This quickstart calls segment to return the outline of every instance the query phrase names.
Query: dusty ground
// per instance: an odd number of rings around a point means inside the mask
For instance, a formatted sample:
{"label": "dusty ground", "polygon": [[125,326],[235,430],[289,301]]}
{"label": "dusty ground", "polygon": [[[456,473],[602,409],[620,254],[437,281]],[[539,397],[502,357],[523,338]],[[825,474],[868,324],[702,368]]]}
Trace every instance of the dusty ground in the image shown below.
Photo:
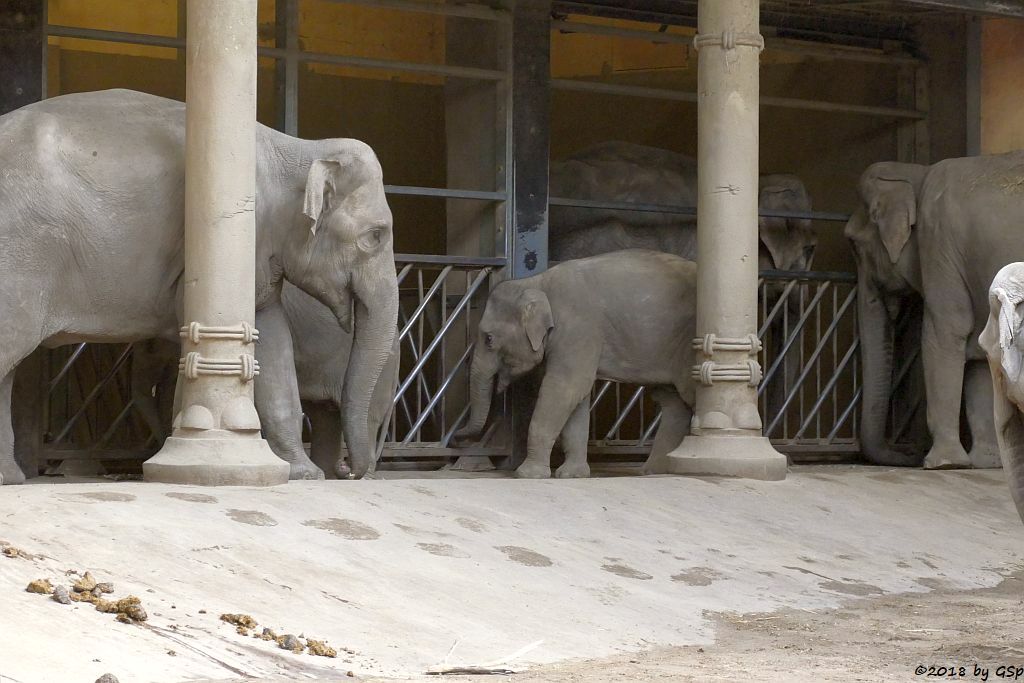
{"label": "dusty ground", "polygon": [[[336,679],[372,683],[390,683],[400,680],[446,680],[464,683],[494,683],[505,679],[514,683],[603,683],[614,681],[730,682],[748,680],[800,683],[863,681],[924,681],[929,680],[1024,681],[1024,567],[993,588],[968,591],[953,590],[936,581],[931,592],[857,599],[839,609],[807,611],[789,609],[770,614],[716,614],[716,644],[700,647],[657,648],[631,655],[537,667],[511,676],[459,676],[407,678]],[[951,666],[953,674],[938,669]]]}
{"label": "dusty ground", "polygon": [[[636,654],[536,668],[508,679],[518,683],[592,683],[616,681],[730,682],[748,680],[802,683],[835,681],[1024,680],[1024,569],[1011,574],[996,588],[957,592],[936,582],[933,592],[859,599],[842,608],[814,612],[789,609],[770,614],[716,615],[716,644],[702,647],[659,648]],[[482,683],[496,681],[495,676],[458,676],[458,681]],[[936,668],[931,675],[915,673],[920,666]],[[955,668],[955,675],[938,675],[942,666]]]}

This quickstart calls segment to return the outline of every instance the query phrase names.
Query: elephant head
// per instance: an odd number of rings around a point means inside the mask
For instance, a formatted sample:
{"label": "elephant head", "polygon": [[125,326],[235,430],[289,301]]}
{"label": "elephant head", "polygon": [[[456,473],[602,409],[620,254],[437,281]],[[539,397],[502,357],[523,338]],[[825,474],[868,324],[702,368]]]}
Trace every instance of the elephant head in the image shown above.
{"label": "elephant head", "polygon": [[456,439],[476,438],[482,431],[487,419],[493,393],[501,393],[515,380],[527,374],[543,361],[547,341],[554,324],[550,303],[546,294],[541,290],[522,285],[516,281],[506,281],[496,286],[490,295],[480,322],[471,365],[471,404],[468,424],[456,434]]}
{"label": "elephant head", "polygon": [[857,264],[858,280],[858,312],[862,365],[862,417],[860,427],[861,446],[865,457],[875,464],[895,466],[920,465],[921,457],[900,453],[886,445],[885,432],[892,388],[893,350],[892,323],[899,314],[902,302],[907,295],[920,290],[920,272],[917,247],[912,231],[918,217],[918,198],[928,167],[922,165],[885,162],[872,165],[862,175],[858,187],[861,203],[846,225],[844,233],[851,242]]}
{"label": "elephant head", "polygon": [[987,324],[978,341],[987,354],[994,387],[994,418],[1001,459],[1019,513],[1024,521],[1024,397],[1024,262],[1008,264],[996,274],[989,291],[990,311]]}
{"label": "elephant head", "polygon": [[352,462],[352,475],[357,478],[365,475],[372,462],[373,445],[368,435],[368,413],[373,392],[393,346],[397,320],[398,298],[392,239],[392,216],[385,197],[380,165],[370,147],[354,140],[333,140],[334,152],[312,161],[306,177],[300,221],[305,227],[290,234],[295,235],[283,251],[284,277],[331,309],[343,329],[354,332],[352,349],[344,381],[342,404],[344,434]]}
{"label": "elephant head", "polygon": [[[774,217],[760,217],[759,222],[760,242],[767,251],[770,259],[761,259],[761,268],[794,271],[804,271],[810,269],[817,242],[817,236],[809,219]],[[796,176],[785,174],[774,174],[760,176],[758,201],[759,211],[811,212],[812,208],[811,201],[804,185]]]}

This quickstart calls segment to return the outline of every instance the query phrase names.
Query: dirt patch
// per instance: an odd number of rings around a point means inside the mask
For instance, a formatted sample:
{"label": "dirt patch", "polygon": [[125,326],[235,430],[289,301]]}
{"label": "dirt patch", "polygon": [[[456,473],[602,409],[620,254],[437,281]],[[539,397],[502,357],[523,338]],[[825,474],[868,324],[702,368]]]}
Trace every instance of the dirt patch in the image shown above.
{"label": "dirt patch", "polygon": [[885,594],[883,590],[871,584],[854,581],[845,581],[831,580],[818,584],[822,588],[850,595],[860,596],[879,595]]}
{"label": "dirt patch", "polygon": [[443,532],[426,530],[411,526],[395,523],[392,525],[406,533],[411,535],[424,536],[432,536],[440,538],[450,538],[454,537],[453,534]]}
{"label": "dirt patch", "polygon": [[258,511],[246,510],[230,509],[225,512],[233,521],[240,523],[258,526],[275,526],[279,523],[267,514]]}
{"label": "dirt patch", "polygon": [[[940,680],[915,673],[918,666],[964,666],[967,670],[964,680],[983,680],[981,676],[972,677],[975,665],[988,670],[988,680],[995,680],[998,666],[1024,666],[1024,567],[995,588],[966,591],[945,590],[855,599],[842,608],[818,611],[788,610],[767,614],[713,614],[716,624],[714,645],[654,649],[597,660],[581,660],[532,668],[515,676],[516,683],[605,683],[609,681],[695,683],[721,683],[750,680],[791,683],[833,683],[859,681],[891,681]],[[494,676],[460,676],[460,683],[493,683]]]}
{"label": "dirt patch", "polygon": [[517,546],[497,546],[495,548],[505,554],[509,560],[525,566],[538,567],[548,567],[553,565],[552,560],[546,556],[529,549]]}
{"label": "dirt patch", "polygon": [[624,564],[615,563],[613,564],[605,564],[601,566],[602,570],[625,578],[629,578],[639,580],[652,580],[653,576]]}
{"label": "dirt patch", "polygon": [[712,568],[706,567],[694,567],[682,572],[676,574],[671,577],[671,581],[684,583],[691,586],[705,586],[709,585],[718,579],[722,578],[722,574]]}
{"label": "dirt patch", "polygon": [[99,491],[97,492],[75,493],[70,495],[77,497],[103,502],[131,502],[136,500],[136,495],[117,492],[107,492]]}
{"label": "dirt patch", "polygon": [[180,492],[170,492],[163,494],[166,496],[171,498],[189,502],[200,503],[216,503],[219,501],[216,497],[205,494]]}
{"label": "dirt patch", "polygon": [[439,556],[465,559],[471,556],[467,553],[451,545],[442,543],[437,544],[425,543],[417,543],[417,547],[431,554]]}
{"label": "dirt patch", "polygon": [[302,525],[327,531],[349,540],[374,540],[380,538],[380,532],[367,525],[353,520],[338,518],[329,518],[321,520],[306,520]]}
{"label": "dirt patch", "polygon": [[487,531],[487,526],[480,521],[469,518],[460,517],[455,520],[457,524],[468,530],[478,533],[483,533]]}

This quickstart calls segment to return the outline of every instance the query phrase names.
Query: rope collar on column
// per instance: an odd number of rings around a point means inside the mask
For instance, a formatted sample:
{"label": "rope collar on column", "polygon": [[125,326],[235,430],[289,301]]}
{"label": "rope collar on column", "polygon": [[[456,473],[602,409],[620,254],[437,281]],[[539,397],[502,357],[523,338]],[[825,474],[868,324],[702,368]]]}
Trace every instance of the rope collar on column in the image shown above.
{"label": "rope collar on column", "polygon": [[732,29],[726,29],[720,35],[710,34],[698,34],[693,37],[693,48],[698,51],[704,47],[713,46],[720,46],[723,50],[730,51],[739,46],[752,47],[761,52],[765,46],[764,38],[758,33],[738,33]]}

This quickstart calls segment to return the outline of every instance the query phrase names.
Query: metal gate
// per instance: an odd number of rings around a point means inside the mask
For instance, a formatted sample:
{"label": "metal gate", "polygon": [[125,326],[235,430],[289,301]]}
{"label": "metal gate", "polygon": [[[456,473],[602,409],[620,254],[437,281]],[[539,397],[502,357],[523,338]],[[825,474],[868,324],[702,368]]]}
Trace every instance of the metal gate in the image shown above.
{"label": "metal gate", "polygon": [[[798,459],[850,457],[859,451],[857,432],[860,389],[855,276],[849,273],[767,271],[759,280],[759,311],[764,379],[758,391],[765,432],[779,449]],[[454,449],[451,438],[468,416],[469,365],[476,328],[490,287],[502,275],[503,259],[400,255],[396,258],[400,293],[399,334],[401,352],[400,379],[386,431],[378,439],[385,460],[435,461],[463,455],[508,456],[510,440],[495,427],[476,446]],[[45,389],[41,404],[40,457],[49,462],[77,458],[109,461],[142,460],[157,449],[165,428],[137,409],[134,397],[141,391],[156,391],[152,384],[132,386],[133,345],[81,344],[45,352],[40,382]],[[647,453],[661,417],[644,388],[601,380],[594,385],[591,406],[591,454],[636,460]],[[920,371],[918,353],[909,353],[896,373],[893,430],[896,440],[920,439],[913,426],[920,415],[919,400],[905,400]],[[162,377],[162,392],[173,388],[173,374]]]}

